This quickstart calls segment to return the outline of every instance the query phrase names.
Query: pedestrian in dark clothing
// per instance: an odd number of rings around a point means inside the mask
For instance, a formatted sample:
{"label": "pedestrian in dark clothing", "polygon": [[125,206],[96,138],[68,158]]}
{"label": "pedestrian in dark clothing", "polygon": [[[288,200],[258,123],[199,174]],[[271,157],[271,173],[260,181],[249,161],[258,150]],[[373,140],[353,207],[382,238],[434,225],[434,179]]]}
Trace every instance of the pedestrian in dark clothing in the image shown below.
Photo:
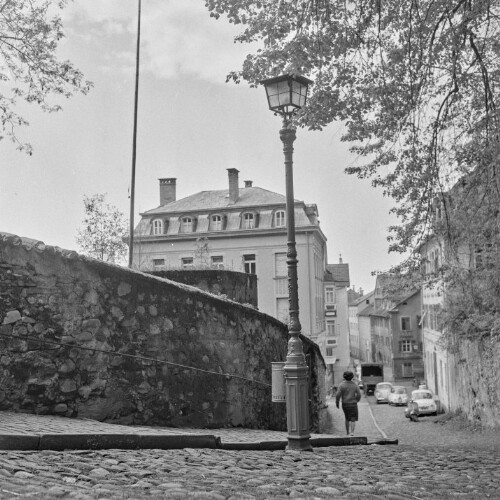
{"label": "pedestrian in dark clothing", "polygon": [[357,384],[352,381],[353,377],[353,373],[350,371],[346,371],[343,375],[344,381],[339,385],[336,396],[336,405],[338,409],[340,400],[342,398],[342,410],[344,411],[345,419],[345,426],[347,435],[354,435],[355,425],[356,421],[358,421],[358,408],[357,404],[361,397],[361,393]]}

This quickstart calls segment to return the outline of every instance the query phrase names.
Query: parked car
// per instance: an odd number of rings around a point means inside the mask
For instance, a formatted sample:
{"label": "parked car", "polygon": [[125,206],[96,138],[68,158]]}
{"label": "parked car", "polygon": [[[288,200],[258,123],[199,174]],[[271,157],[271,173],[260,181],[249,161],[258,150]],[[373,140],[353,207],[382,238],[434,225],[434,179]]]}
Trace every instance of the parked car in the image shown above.
{"label": "parked car", "polygon": [[413,411],[417,416],[426,415],[437,415],[437,405],[433,398],[431,391],[423,389],[420,389],[412,391],[408,404],[406,409],[405,407],[405,417],[410,418],[410,415]]}
{"label": "parked car", "polygon": [[389,395],[388,401],[389,405],[396,405],[394,406],[403,405],[407,405],[408,401],[408,392],[406,387],[402,386],[393,386]]}
{"label": "parked car", "polygon": [[374,393],[376,400],[377,404],[385,402],[387,403],[389,400],[389,396],[393,387],[392,383],[386,382],[381,382],[376,384]]}

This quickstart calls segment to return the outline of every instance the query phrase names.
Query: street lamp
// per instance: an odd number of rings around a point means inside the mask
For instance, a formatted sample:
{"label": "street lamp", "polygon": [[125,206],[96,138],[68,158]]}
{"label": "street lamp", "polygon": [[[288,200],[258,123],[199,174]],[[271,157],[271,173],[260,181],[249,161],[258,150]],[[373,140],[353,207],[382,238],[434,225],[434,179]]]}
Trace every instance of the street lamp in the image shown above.
{"label": "street lamp", "polygon": [[280,138],[283,143],[286,175],[286,210],[287,244],[288,285],[289,293],[289,336],[287,357],[284,367],[286,390],[287,427],[288,431],[288,450],[311,450],[309,425],[308,382],[308,368],[303,350],[303,344],[300,338],[301,328],[299,317],[297,263],[297,257],[295,237],[295,225],[293,179],[293,146],[296,136],[296,132],[291,120],[293,113],[305,105],[307,96],[308,86],[312,81],[302,76],[285,75],[261,81],[265,88],[270,110],[283,117],[283,126],[280,132]]}

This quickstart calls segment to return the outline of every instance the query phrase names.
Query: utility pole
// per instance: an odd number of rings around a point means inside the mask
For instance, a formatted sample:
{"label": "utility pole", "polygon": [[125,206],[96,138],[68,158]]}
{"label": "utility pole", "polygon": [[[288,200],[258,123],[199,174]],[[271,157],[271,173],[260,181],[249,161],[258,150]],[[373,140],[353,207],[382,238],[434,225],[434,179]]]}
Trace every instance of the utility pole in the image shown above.
{"label": "utility pole", "polygon": [[132,156],[132,170],[131,177],[130,200],[130,217],[129,240],[129,256],[128,267],[132,269],[133,258],[134,236],[134,214],[135,192],[136,151],[137,147],[137,126],[138,104],[139,78],[140,48],[141,13],[141,0],[138,0],[138,20],[137,37],[136,60],[135,88],[134,109],[133,145]]}

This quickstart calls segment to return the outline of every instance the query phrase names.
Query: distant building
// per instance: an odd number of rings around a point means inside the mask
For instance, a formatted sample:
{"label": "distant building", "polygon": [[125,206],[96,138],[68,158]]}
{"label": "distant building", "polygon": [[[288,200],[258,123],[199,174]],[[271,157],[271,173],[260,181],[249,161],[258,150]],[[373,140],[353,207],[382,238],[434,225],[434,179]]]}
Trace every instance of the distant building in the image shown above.
{"label": "distant building", "polygon": [[325,317],[326,331],[318,337],[317,341],[327,365],[327,387],[339,384],[342,380],[342,374],[351,365],[349,341],[348,300],[348,289],[350,285],[349,270],[349,265],[340,258],[338,264],[327,264],[324,276],[325,304]]}
{"label": "distant building", "polygon": [[421,311],[422,303],[420,290],[416,290],[404,297],[393,306],[389,311],[391,317],[391,321],[393,364],[392,366],[394,379],[415,378],[422,380],[424,376],[422,332]]}
{"label": "distant building", "polygon": [[351,355],[356,361],[371,361],[371,345],[370,328],[369,315],[366,316],[367,320],[363,322],[361,313],[365,311],[368,313],[373,310],[373,299],[374,291],[356,298],[349,302],[349,331]]}
{"label": "distant building", "polygon": [[386,380],[396,380],[402,378],[411,378],[423,375],[421,320],[421,296],[419,290],[402,289],[395,286],[393,276],[389,274],[378,274],[374,296],[374,306],[370,313],[371,361],[384,364],[384,376]]}
{"label": "distant building", "polygon": [[[239,187],[239,170],[232,168],[228,170],[228,189],[204,191],[176,200],[176,178],[160,178],[160,203],[158,207],[148,210],[141,214],[141,219],[134,232],[134,244],[133,267],[143,270],[182,269],[196,267],[215,267],[256,274],[258,278],[258,309],[288,323],[288,304],[286,214],[286,197],[259,187],[254,187],[251,181],[246,181],[243,188]],[[326,261],[326,239],[319,225],[317,205],[295,200],[296,243],[298,262],[298,282],[300,317],[303,333],[314,340],[325,330],[324,295],[323,283]]]}

